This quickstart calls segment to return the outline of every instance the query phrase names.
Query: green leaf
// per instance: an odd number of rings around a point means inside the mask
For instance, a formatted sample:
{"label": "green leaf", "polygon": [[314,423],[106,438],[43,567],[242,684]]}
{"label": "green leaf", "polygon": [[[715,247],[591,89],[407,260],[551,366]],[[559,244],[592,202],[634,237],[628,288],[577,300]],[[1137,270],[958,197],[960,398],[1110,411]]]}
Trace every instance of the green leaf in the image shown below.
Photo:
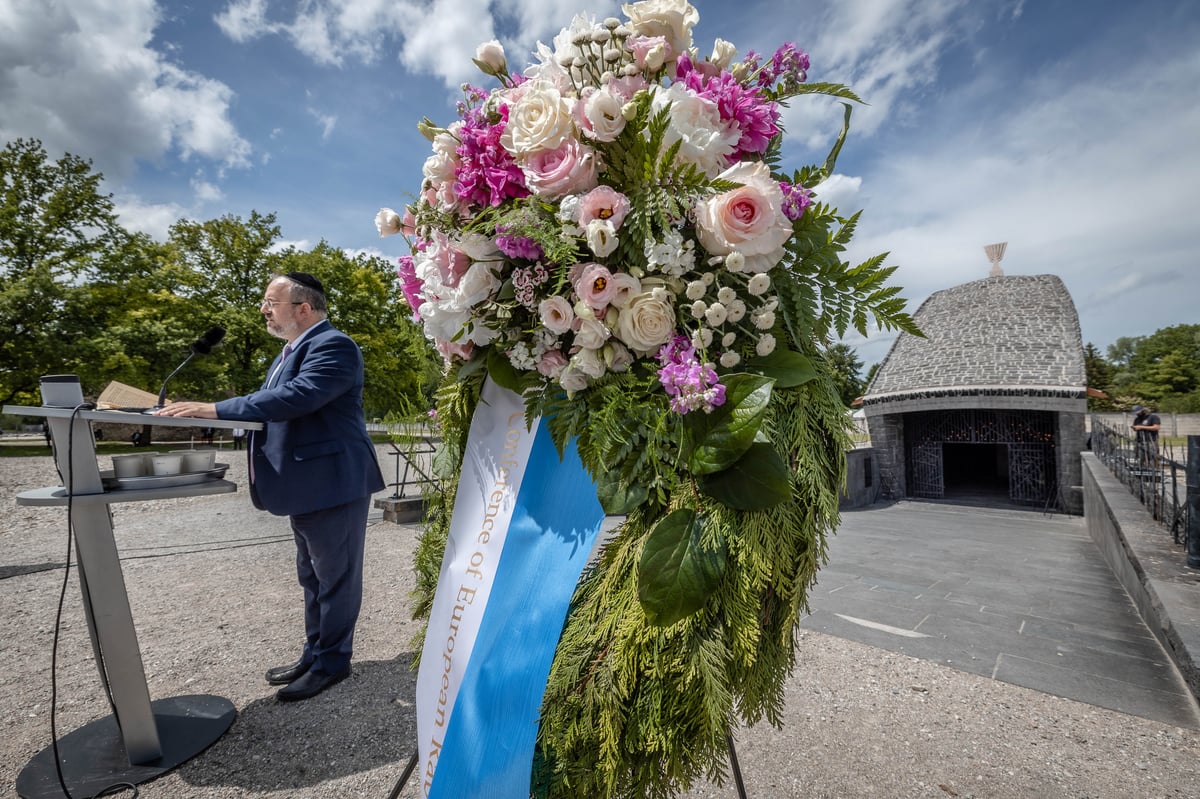
{"label": "green leaf", "polygon": [[518,373],[506,356],[496,348],[492,346],[487,353],[487,366],[488,374],[497,385],[521,394],[521,387]]}
{"label": "green leaf", "polygon": [[627,484],[621,480],[619,472],[613,470],[600,475],[597,481],[597,496],[604,512],[609,515],[625,515],[644,503],[648,497],[648,489],[643,485],[637,484],[633,485]]}
{"label": "green leaf", "polygon": [[773,381],[770,377],[745,373],[725,375],[722,380],[726,388],[725,403],[707,414],[693,412],[685,416],[692,445],[689,461],[689,471],[695,475],[704,475],[724,470],[737,461],[753,442],[761,424],[770,400]]}
{"label": "green leaf", "polygon": [[736,463],[729,469],[703,477],[699,485],[704,493],[732,509],[754,511],[767,509],[789,499],[791,495],[791,475],[787,465],[769,442],[757,440]]}
{"label": "green leaf", "polygon": [[768,356],[755,358],[747,361],[746,366],[762,374],[775,380],[775,385],[780,388],[793,388],[809,382],[817,376],[817,371],[810,359],[800,353],[782,348],[777,348]]}
{"label": "green leaf", "polygon": [[639,564],[638,577],[638,598],[649,622],[656,626],[670,626],[700,609],[717,586],[725,571],[727,555],[723,546],[714,550],[704,549],[700,543],[704,521],[693,509],[683,508],[672,512],[662,519],[647,536]]}

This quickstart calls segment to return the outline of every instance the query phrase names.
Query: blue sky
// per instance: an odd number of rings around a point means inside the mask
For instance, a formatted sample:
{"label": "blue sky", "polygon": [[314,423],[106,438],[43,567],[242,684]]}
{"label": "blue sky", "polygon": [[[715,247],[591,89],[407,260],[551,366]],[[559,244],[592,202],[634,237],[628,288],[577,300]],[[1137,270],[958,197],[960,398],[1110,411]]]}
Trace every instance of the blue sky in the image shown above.
{"label": "blue sky", "polygon": [[[844,212],[864,210],[850,260],[888,251],[913,312],[930,293],[988,275],[984,245],[1006,241],[1005,274],[1056,274],[1064,280],[1079,311],[1084,340],[1104,349],[1119,337],[1147,335],[1167,325],[1198,323],[1200,209],[1200,5],[1193,0],[1126,2],[1070,0],[739,0],[700,0],[696,47],[707,56],[716,37],[765,54],[788,40],[811,53],[810,80],[846,82],[862,97],[836,176],[821,193]],[[401,238],[379,239],[372,220],[379,206],[401,207],[418,187],[429,144],[415,130],[421,116],[449,123],[462,81],[485,82],[470,62],[477,43],[499,37],[512,64],[524,64],[538,40],[547,42],[578,12],[619,16],[619,3],[569,0],[0,0],[0,141],[38,137],[54,159],[66,151],[89,159],[104,176],[126,227],[162,238],[175,220],[275,212],[286,243],[305,248],[319,243],[396,258],[405,252]],[[840,109],[829,101],[799,99],[785,114],[787,168],[823,160],[840,123]],[[847,336],[866,366],[883,359],[894,333]]]}

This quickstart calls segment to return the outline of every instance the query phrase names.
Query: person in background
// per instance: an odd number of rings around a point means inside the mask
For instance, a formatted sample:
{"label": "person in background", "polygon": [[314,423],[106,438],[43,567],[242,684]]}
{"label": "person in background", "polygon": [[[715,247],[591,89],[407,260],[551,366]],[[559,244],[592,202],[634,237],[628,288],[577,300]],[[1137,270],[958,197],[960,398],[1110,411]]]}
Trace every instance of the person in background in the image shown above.
{"label": "person in background", "polygon": [[284,686],[275,694],[280,701],[302,700],[317,695],[350,675],[353,636],[361,604],[365,532],[372,494],[385,487],[373,444],[366,430],[362,401],[364,370],[361,352],[353,340],[328,323],[324,287],[316,277],[300,271],[272,277],[260,306],[268,331],[288,343],[270,367],[261,390],[217,402],[172,402],[156,414],[263,422],[264,429],[250,432],[247,450],[251,499],[258,508],[289,517],[297,550],[297,571],[304,598],[305,641],[296,662],[268,669],[266,682]]}
{"label": "person in background", "polygon": [[1131,409],[1135,416],[1131,428],[1135,431],[1136,441],[1135,448],[1137,453],[1139,465],[1148,465],[1153,464],[1158,454],[1158,436],[1161,425],[1160,417],[1152,412],[1146,406],[1136,405]]}
{"label": "person in background", "polygon": [[246,431],[242,428],[234,428],[231,432],[234,450],[242,450],[246,435]]}

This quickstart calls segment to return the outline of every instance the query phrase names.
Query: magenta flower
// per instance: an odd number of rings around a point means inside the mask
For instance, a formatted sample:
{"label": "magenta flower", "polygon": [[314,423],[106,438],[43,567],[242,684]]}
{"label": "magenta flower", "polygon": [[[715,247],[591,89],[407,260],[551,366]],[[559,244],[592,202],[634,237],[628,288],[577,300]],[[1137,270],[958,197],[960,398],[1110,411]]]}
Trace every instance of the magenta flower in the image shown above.
{"label": "magenta flower", "polygon": [[763,98],[758,88],[742,86],[728,71],[709,78],[702,71],[692,68],[690,60],[680,59],[677,63],[678,67],[687,71],[680,79],[697,94],[716,103],[721,119],[732,123],[741,134],[733,152],[728,157],[729,165],[738,162],[746,155],[759,155],[765,152],[772,138],[780,132],[778,124],[780,113],[778,105]]}
{"label": "magenta flower", "polygon": [[530,195],[522,169],[499,142],[506,123],[503,119],[498,124],[491,124],[481,109],[468,109],[463,115],[464,123],[459,133],[461,144],[455,149],[461,163],[455,168],[454,191],[468,205],[497,207],[509,199],[525,197]]}
{"label": "magenta flower", "polygon": [[401,291],[405,301],[413,312],[416,322],[421,320],[418,310],[424,299],[422,294],[423,282],[416,276],[413,257],[409,254],[398,259],[399,266],[397,273],[401,286]]}
{"label": "magenta flower", "polygon": [[725,402],[726,387],[719,383],[715,370],[703,364],[689,340],[683,336],[677,336],[661,348],[656,357],[663,366],[657,373],[660,381],[669,397],[671,410],[681,414],[694,410],[702,410],[707,414]]}
{"label": "magenta flower", "polygon": [[804,186],[783,182],[779,182],[780,187],[783,193],[783,202],[782,209],[785,216],[792,221],[799,219],[803,214],[806,208],[811,205],[811,192]]}

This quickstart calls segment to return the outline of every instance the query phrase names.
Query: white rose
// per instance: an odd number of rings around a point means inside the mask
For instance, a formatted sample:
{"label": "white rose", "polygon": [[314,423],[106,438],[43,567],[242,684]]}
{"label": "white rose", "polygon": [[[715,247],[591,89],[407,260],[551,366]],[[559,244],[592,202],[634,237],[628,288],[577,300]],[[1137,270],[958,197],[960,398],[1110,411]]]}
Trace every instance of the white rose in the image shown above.
{"label": "white rose", "polygon": [[603,354],[604,360],[610,371],[617,372],[622,372],[627,371],[634,361],[634,356],[625,346],[618,342],[610,340],[603,349]]}
{"label": "white rose", "polygon": [[607,341],[611,334],[609,328],[602,322],[594,318],[589,319],[580,319],[578,323],[579,326],[575,334],[574,343],[586,349],[598,350]]}
{"label": "white rose", "polygon": [[769,168],[762,161],[737,163],[719,175],[720,179],[743,184],[738,188],[709,197],[699,202],[695,209],[697,237],[709,253],[724,254],[740,251],[746,258],[745,270],[752,273],[765,272],[778,263],[785,253],[784,246],[792,234],[792,224],[782,212],[783,195],[778,183],[771,176]]}
{"label": "white rose", "polygon": [[392,208],[381,208],[375,218],[375,223],[381,237],[385,237],[399,233],[403,230],[402,219]]}
{"label": "white rose", "polygon": [[718,69],[725,70],[736,56],[736,49],[733,44],[718,37],[714,43],[713,51],[708,60],[712,64]]}
{"label": "white rose", "polygon": [[665,289],[657,288],[634,296],[620,314],[617,325],[617,337],[637,354],[645,356],[654,353],[675,334],[675,317],[674,308],[670,301],[670,294]]}
{"label": "white rose", "polygon": [[587,388],[588,384],[588,379],[583,373],[575,369],[569,367],[563,370],[559,378],[559,383],[563,389],[567,392],[568,397],[572,397],[574,394]]}
{"label": "white rose", "polygon": [[643,0],[639,2],[624,4],[621,9],[629,19],[629,25],[636,33],[646,36],[662,36],[667,40],[676,56],[689,50],[692,45],[692,30],[700,19],[698,10],[685,0]]}
{"label": "white rose", "polygon": [[494,39],[487,42],[481,43],[477,48],[475,58],[477,63],[486,74],[495,76],[504,74],[507,70],[506,56],[502,44]]}
{"label": "white rose", "polygon": [[[727,157],[733,153],[741,134],[735,126],[722,120],[718,108],[714,102],[698,95],[682,83],[674,83],[668,88],[654,86],[651,107],[653,115],[669,107],[668,125],[663,144],[664,151],[677,141],[681,143],[677,157],[679,161],[696,165],[709,178],[716,176],[727,165]],[[780,196],[778,204],[782,205],[782,191],[775,187]]]}
{"label": "white rose", "polygon": [[458,303],[460,308],[470,308],[485,300],[492,298],[501,287],[501,282],[494,270],[502,265],[498,262],[481,261],[472,264],[460,280],[456,292],[458,296]]}
{"label": "white rose", "polygon": [[593,379],[597,379],[604,376],[608,370],[600,350],[589,348],[585,348],[570,357],[569,367]]}
{"label": "white rose", "polygon": [[573,134],[573,124],[570,103],[551,83],[539,82],[530,87],[510,109],[508,123],[501,137],[501,145],[517,158],[539,150],[553,150],[559,147]]}

